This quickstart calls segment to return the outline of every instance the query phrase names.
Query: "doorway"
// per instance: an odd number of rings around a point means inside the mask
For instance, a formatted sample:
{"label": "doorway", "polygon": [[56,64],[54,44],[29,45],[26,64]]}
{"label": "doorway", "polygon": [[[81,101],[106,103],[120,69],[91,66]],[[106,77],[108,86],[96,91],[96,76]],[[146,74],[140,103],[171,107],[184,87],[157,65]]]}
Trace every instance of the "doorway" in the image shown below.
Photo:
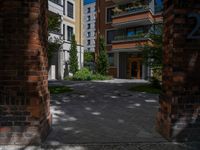
{"label": "doorway", "polygon": [[141,79],[142,77],[142,69],[141,58],[131,57],[130,59],[129,57],[128,64],[129,64],[128,67],[128,78],[131,79]]}

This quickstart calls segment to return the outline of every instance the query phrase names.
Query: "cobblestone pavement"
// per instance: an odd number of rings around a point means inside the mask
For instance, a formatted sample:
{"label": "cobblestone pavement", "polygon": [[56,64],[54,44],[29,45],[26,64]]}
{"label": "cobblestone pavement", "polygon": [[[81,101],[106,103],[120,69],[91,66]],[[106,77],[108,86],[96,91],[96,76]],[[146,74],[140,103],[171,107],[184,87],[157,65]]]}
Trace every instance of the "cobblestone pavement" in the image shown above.
{"label": "cobblestone pavement", "polygon": [[172,143],[162,142],[160,143],[118,143],[100,144],[79,144],[61,145],[50,145],[32,146],[24,146],[14,145],[0,146],[0,150],[199,150],[200,146],[200,143]]}
{"label": "cobblestone pavement", "polygon": [[42,146],[30,146],[26,147],[20,146],[5,146],[7,147],[0,146],[0,150],[18,150],[16,149],[35,150],[55,149],[62,150],[200,150],[200,143],[169,143],[158,134],[155,129],[155,118],[158,107],[158,95],[128,91],[129,87],[135,85],[140,84],[140,80],[135,82],[126,80],[111,80],[113,81],[99,82],[84,82],[62,81],[50,81],[49,86],[58,85],[65,85],[74,89],[73,93],[68,93],[56,95],[51,95],[51,111],[53,115],[53,122],[52,131]]}
{"label": "cobblestone pavement", "polygon": [[[155,117],[159,107],[158,100],[158,95],[136,92],[132,92],[128,90],[131,86],[143,83],[146,81],[120,80],[113,80],[109,81],[88,82],[58,81],[50,82],[50,86],[55,85],[66,85],[74,89],[73,93],[62,94],[58,95],[52,95],[51,110],[53,114],[53,129],[46,142],[47,145],[58,145],[73,144],[81,144],[82,146],[74,147],[79,150],[153,150],[181,150],[200,149],[198,144],[179,144],[169,143],[156,132],[155,127]],[[69,150],[74,149],[72,148],[68,147]],[[88,146],[83,146],[85,143]]]}

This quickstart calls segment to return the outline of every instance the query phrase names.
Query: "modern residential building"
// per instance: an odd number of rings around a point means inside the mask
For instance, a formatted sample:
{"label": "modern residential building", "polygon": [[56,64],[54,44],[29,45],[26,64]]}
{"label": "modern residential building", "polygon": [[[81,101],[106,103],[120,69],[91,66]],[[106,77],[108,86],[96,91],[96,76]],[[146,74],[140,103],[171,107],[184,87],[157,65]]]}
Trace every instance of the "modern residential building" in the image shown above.
{"label": "modern residential building", "polygon": [[72,35],[75,34],[75,36],[77,43],[77,48],[78,54],[77,52],[79,68],[83,67],[83,56],[84,52],[83,37],[83,0],[48,0],[49,4],[48,2],[49,15],[56,15],[60,16],[61,20],[60,31],[56,33],[50,33],[50,37],[52,38],[56,37],[57,38],[61,38],[63,43],[62,45],[54,55],[51,61],[51,66],[49,66],[49,79],[63,79],[66,74],[68,74],[69,62],[69,53],[71,42]]}
{"label": "modern residential building", "polygon": [[96,22],[96,2],[92,2],[94,3],[88,3],[84,5],[84,38],[85,36],[84,41],[84,46],[85,50],[91,52],[95,52],[95,47],[96,31],[96,26],[95,28]]}
{"label": "modern residential building", "polygon": [[109,70],[109,74],[113,76],[118,78],[139,79],[146,79],[150,76],[151,72],[149,68],[142,63],[142,55],[141,50],[138,49],[138,45],[153,42],[147,36],[150,31],[155,29],[153,28],[158,24],[162,24],[162,0],[97,0],[96,5],[97,13],[96,28],[97,32],[96,45],[96,54],[98,55],[99,50],[98,49],[99,42],[99,37],[102,36],[106,39],[106,46],[108,54],[110,66]]}

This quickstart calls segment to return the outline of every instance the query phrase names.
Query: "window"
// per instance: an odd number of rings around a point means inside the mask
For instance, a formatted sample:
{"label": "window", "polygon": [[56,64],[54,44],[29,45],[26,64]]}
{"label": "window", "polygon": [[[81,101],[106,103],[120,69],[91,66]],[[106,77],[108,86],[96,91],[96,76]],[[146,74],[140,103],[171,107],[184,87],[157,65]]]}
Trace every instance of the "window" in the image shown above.
{"label": "window", "polygon": [[69,26],[67,26],[67,40],[70,41],[72,40],[73,30],[73,28]]}
{"label": "window", "polygon": [[127,32],[127,36],[130,37],[134,36],[136,33],[135,34],[135,29],[128,29]]}
{"label": "window", "polygon": [[112,10],[115,8],[107,8],[107,22],[112,22],[112,16],[114,15],[114,11]]}
{"label": "window", "polygon": [[107,44],[111,44],[114,39],[115,34],[115,30],[109,30],[111,31],[107,31]]}
{"label": "window", "polygon": [[65,40],[65,24],[63,24],[63,40]]}
{"label": "window", "polygon": [[87,29],[90,29],[91,27],[91,25],[89,23],[87,26]]}
{"label": "window", "polygon": [[145,32],[144,31],[143,27],[139,27],[137,28],[136,29],[136,34],[140,34]]}
{"label": "window", "polygon": [[88,32],[87,35],[87,37],[91,37],[91,32]]}
{"label": "window", "polygon": [[114,66],[114,53],[109,53],[108,56],[109,65],[112,66]]}
{"label": "window", "polygon": [[87,40],[87,45],[90,45],[90,40]]}
{"label": "window", "polygon": [[74,8],[72,7],[74,7],[72,3],[71,2],[67,2],[67,16],[71,18],[74,18]]}
{"label": "window", "polygon": [[87,8],[87,13],[90,13],[91,12],[91,8],[89,8],[91,7]]}
{"label": "window", "polygon": [[92,49],[89,48],[86,50],[90,51]]}
{"label": "window", "polygon": [[87,16],[87,21],[90,21],[91,19],[91,17],[89,16]]}
{"label": "window", "polygon": [[59,5],[61,5],[61,0],[50,0],[50,1]]}

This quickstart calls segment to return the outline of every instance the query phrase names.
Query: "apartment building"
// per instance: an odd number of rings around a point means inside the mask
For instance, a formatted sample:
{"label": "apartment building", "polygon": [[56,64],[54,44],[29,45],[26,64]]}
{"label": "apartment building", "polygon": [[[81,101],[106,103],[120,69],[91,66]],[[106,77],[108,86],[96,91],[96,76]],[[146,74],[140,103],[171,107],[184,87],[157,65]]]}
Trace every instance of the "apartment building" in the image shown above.
{"label": "apartment building", "polygon": [[55,15],[60,16],[61,19],[60,30],[57,32],[50,33],[50,37],[53,38],[61,38],[63,44],[53,56],[52,60],[51,61],[51,66],[49,66],[49,79],[63,79],[69,72],[69,52],[71,44],[71,39],[73,34],[75,34],[76,39],[77,43],[77,52],[79,68],[81,68],[83,65],[84,46],[83,42],[83,0],[48,0],[48,3],[49,15]]}
{"label": "apartment building", "polygon": [[95,44],[96,40],[95,42],[96,36],[96,26],[95,28],[96,22],[96,2],[92,2],[94,3],[88,3],[84,5],[84,38],[85,36],[84,41],[84,47],[86,51],[91,52],[95,52]]}
{"label": "apartment building", "polygon": [[151,74],[150,68],[142,63],[142,52],[138,49],[138,45],[141,45],[147,43],[151,43],[151,39],[147,36],[150,31],[155,29],[155,25],[162,24],[162,0],[97,0],[96,5],[97,13],[96,28],[97,32],[96,47],[96,54],[98,55],[99,50],[98,49],[99,42],[98,41],[100,36],[103,36],[105,38],[110,67],[109,70],[109,74],[116,78],[139,79],[147,79]]}

